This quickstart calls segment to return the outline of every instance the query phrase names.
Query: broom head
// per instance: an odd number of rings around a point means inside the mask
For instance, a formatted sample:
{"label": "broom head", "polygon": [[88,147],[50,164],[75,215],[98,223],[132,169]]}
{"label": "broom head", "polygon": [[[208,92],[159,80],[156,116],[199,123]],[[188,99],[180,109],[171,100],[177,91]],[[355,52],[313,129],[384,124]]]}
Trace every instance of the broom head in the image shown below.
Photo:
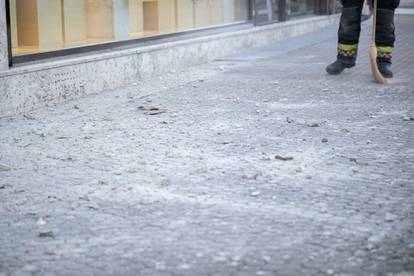
{"label": "broom head", "polygon": [[370,47],[369,54],[370,59],[371,63],[371,67],[372,73],[374,77],[376,82],[382,84],[387,84],[387,82],[386,80],[381,73],[378,68],[377,59],[377,49],[375,43],[372,43]]}

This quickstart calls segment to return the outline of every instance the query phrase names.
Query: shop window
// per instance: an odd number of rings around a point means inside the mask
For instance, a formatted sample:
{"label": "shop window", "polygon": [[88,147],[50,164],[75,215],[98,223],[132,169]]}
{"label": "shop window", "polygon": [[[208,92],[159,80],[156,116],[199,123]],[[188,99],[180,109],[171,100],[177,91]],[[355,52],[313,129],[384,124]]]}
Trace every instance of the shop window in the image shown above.
{"label": "shop window", "polygon": [[127,40],[156,35],[235,22],[244,21],[248,19],[249,0],[8,0],[10,4],[11,36],[12,52],[14,57],[28,54],[39,53],[82,46]]}
{"label": "shop window", "polygon": [[290,3],[290,9],[291,15],[300,15],[312,12],[312,2],[308,0],[291,0]]}
{"label": "shop window", "polygon": [[258,25],[266,24],[278,21],[286,21],[286,0],[254,0],[254,14],[255,24]]}
{"label": "shop window", "polygon": [[153,31],[158,31],[159,27],[158,8],[158,2],[154,1],[148,1],[143,3],[143,7],[144,25],[144,32]]}

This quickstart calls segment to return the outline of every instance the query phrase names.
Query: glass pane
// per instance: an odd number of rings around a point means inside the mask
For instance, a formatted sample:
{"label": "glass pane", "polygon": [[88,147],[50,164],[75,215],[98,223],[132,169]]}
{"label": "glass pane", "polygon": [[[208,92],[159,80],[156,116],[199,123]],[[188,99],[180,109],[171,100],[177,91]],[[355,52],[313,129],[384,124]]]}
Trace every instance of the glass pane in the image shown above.
{"label": "glass pane", "polygon": [[255,21],[256,25],[264,24],[273,22],[279,20],[279,9],[280,1],[276,0],[254,0],[255,11]]}
{"label": "glass pane", "polygon": [[310,9],[311,5],[308,5],[309,0],[291,0],[291,11],[292,15],[299,14],[304,14],[310,11]]}
{"label": "glass pane", "polygon": [[131,39],[186,30],[248,20],[248,0],[10,0],[10,7],[13,56],[31,53],[43,52],[65,48]]}

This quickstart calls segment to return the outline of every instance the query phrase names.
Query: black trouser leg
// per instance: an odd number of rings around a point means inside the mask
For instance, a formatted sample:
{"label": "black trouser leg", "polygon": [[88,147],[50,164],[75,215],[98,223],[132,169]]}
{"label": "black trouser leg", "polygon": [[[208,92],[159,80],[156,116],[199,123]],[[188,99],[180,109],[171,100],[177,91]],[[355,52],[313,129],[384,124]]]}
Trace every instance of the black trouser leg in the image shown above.
{"label": "black trouser leg", "polygon": [[399,0],[377,0],[377,11],[376,34],[376,41],[375,41],[377,49],[377,61],[378,67],[380,71],[384,77],[389,78],[393,77],[393,73],[390,68],[391,64],[393,47],[394,47],[395,37],[394,14],[395,10],[399,4]]}
{"label": "black trouser leg", "polygon": [[378,1],[377,13],[376,36],[376,44],[378,52],[378,55],[377,59],[378,63],[387,63],[391,64],[392,54],[395,38],[394,13],[399,4],[399,0],[384,0]]}
{"label": "black trouser leg", "polygon": [[339,28],[338,33],[338,53],[337,58],[343,62],[349,64],[354,64],[357,56],[358,45],[361,27],[361,15],[363,3],[363,0],[342,0],[343,10],[341,15]]}
{"label": "black trouser leg", "polygon": [[[377,12],[376,35],[376,44],[378,52],[378,62],[386,62],[391,63],[391,58],[395,40],[394,12],[398,6],[401,0],[377,0]],[[372,2],[374,0],[367,0]],[[351,1],[357,1],[353,0]]]}

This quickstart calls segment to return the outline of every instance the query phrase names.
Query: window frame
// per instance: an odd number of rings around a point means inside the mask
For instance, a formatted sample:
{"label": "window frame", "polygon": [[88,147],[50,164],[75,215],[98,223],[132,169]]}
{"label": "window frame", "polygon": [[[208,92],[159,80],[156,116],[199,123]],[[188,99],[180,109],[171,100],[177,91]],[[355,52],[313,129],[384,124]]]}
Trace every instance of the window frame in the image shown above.
{"label": "window frame", "polygon": [[10,6],[10,0],[5,0],[5,6],[6,20],[7,38],[7,42],[8,60],[8,66],[11,67],[12,67],[13,63],[12,48],[11,33],[11,25]]}

